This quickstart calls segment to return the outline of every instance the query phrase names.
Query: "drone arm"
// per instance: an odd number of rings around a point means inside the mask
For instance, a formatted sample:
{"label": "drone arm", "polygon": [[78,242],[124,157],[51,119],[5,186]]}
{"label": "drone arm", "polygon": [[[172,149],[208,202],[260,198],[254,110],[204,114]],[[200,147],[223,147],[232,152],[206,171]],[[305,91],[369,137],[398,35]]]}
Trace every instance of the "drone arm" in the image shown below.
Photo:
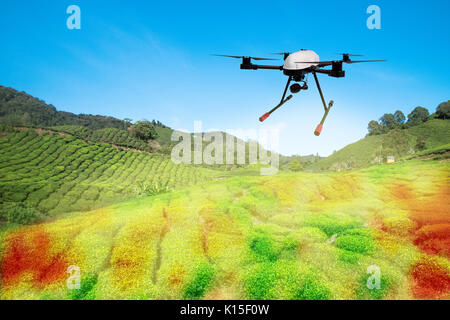
{"label": "drone arm", "polygon": [[334,103],[333,100],[330,101],[328,107],[326,105],[325,101],[316,73],[316,71],[312,71],[313,75],[323,104],[325,113],[320,123],[317,127],[314,133],[317,137],[318,136],[320,135],[323,128],[323,125],[330,110]]}
{"label": "drone arm", "polygon": [[262,65],[254,65],[258,68],[256,69],[267,69],[278,70],[282,70],[283,68],[283,66],[278,66]]}
{"label": "drone arm", "polygon": [[316,73],[318,73],[330,75],[331,71],[332,70],[323,69],[315,68],[314,71]]}

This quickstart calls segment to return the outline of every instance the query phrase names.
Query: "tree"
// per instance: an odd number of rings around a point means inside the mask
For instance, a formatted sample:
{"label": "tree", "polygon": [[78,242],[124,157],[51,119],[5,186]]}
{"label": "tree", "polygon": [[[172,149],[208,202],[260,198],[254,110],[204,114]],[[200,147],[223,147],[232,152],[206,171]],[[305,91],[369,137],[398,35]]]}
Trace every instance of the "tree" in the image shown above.
{"label": "tree", "polygon": [[402,127],[402,126],[405,122],[406,118],[402,111],[398,110],[394,113],[394,118],[396,123],[398,127]]}
{"label": "tree", "polygon": [[395,119],[393,114],[389,113],[390,114],[385,114],[380,118],[380,122],[383,128],[389,130],[395,129],[397,127]]}
{"label": "tree", "polygon": [[126,125],[131,125],[133,120],[130,118],[126,118],[122,120],[128,124]]}
{"label": "tree", "polygon": [[437,118],[442,119],[450,119],[450,100],[446,102],[442,102],[437,108],[436,113],[437,114]]}
{"label": "tree", "polygon": [[290,162],[288,167],[290,171],[299,171],[303,170],[303,167],[299,160],[297,158],[293,158]]}
{"label": "tree", "polygon": [[369,136],[373,135],[377,135],[382,133],[382,128],[380,124],[377,121],[373,120],[369,122],[368,126]]}
{"label": "tree", "polygon": [[425,108],[418,106],[420,107],[416,107],[408,116],[408,124],[412,125],[416,125],[426,121],[428,119],[429,115],[429,111]]}
{"label": "tree", "polygon": [[132,132],[139,138],[146,141],[151,139],[155,139],[157,137],[157,133],[154,126],[151,122],[147,121],[137,121],[132,127]]}

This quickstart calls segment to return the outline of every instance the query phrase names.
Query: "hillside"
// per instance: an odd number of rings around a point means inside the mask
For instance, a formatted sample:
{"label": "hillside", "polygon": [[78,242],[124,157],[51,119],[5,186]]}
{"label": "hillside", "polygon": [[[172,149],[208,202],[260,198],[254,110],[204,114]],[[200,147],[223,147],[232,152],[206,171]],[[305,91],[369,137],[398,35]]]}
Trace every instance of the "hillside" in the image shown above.
{"label": "hillside", "polygon": [[163,147],[170,144],[170,136],[173,130],[154,120],[153,125],[158,135],[156,138],[156,145],[143,140],[132,134],[130,130],[132,124],[123,120],[112,117],[97,115],[86,115],[84,114],[76,115],[70,112],[58,111],[54,106],[46,104],[45,102],[27,94],[8,87],[0,86],[0,125],[5,125],[15,127],[29,127],[50,129],[74,135],[81,139],[90,140],[96,142],[103,142],[112,143],[130,148],[134,148],[150,152],[153,151],[168,151]]}
{"label": "hillside", "polygon": [[397,160],[403,156],[410,155],[423,151],[418,148],[417,143],[418,139],[424,139],[425,144],[424,149],[433,149],[450,143],[450,120],[432,119],[421,124],[407,129],[399,130],[393,130],[386,134],[369,136],[345,147],[331,155],[311,165],[314,169],[321,170],[342,170],[366,167],[375,164],[384,162],[387,156],[394,156]]}
{"label": "hillside", "polygon": [[[175,188],[214,178],[214,171],[193,166],[174,165],[169,156],[128,151],[106,144],[95,143],[82,140],[75,137],[55,133],[49,134],[45,131],[37,131],[42,135],[31,129],[0,133],[0,222],[15,222],[28,223],[40,219],[42,215],[49,217],[63,212],[93,209],[111,202],[116,202],[127,198],[169,191]],[[21,221],[22,215],[32,215],[31,221]]]}
{"label": "hillside", "polygon": [[[0,126],[5,126],[15,128],[30,128],[50,130],[63,134],[67,134],[86,141],[97,143],[107,143],[126,148],[135,149],[148,152],[170,155],[172,148],[177,142],[170,141],[174,130],[153,119],[151,123],[156,133],[156,137],[146,140],[141,139],[133,133],[133,128],[135,124],[122,120],[111,117],[96,115],[76,115],[72,113],[61,111],[57,111],[55,107],[27,94],[8,87],[0,86]],[[228,166],[216,165],[207,167],[221,170],[228,169],[236,166]],[[244,142],[246,150],[249,150],[249,142]],[[243,141],[233,136],[236,142]],[[246,159],[248,164],[248,152],[246,152]],[[204,142],[202,148],[208,144]],[[241,164],[236,167],[242,167]]]}
{"label": "hillside", "polygon": [[5,125],[18,126],[49,127],[54,126],[65,125],[82,126],[94,130],[98,129],[111,128],[126,130],[128,126],[126,122],[115,118],[96,115],[76,115],[69,112],[57,111],[55,107],[47,104],[43,101],[29,95],[24,92],[20,92],[12,88],[0,86],[0,123]]}
{"label": "hillside", "polygon": [[[450,254],[448,244],[450,232],[448,179],[450,172],[448,163],[414,160],[388,166],[382,165],[349,172],[314,174],[309,173],[283,174],[267,177],[234,177],[164,194],[141,198],[89,212],[68,214],[54,221],[38,225],[12,229],[0,234],[0,299],[395,299],[450,299]],[[81,271],[81,290],[71,290],[66,287],[68,266],[77,266]],[[368,289],[367,284],[375,269],[381,274],[379,289]],[[120,176],[113,181],[120,183]]]}

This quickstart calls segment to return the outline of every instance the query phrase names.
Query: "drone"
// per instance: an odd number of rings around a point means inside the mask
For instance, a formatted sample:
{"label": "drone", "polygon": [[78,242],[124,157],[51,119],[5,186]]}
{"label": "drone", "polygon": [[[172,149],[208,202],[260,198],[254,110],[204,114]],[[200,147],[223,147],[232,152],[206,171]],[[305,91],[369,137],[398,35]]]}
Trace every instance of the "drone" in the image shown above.
{"label": "drone", "polygon": [[[314,133],[316,136],[320,136],[325,121],[331,108],[335,104],[333,100],[326,104],[317,75],[318,73],[325,74],[331,77],[340,78],[345,77],[345,72],[343,69],[343,63],[349,64],[371,62],[382,62],[387,60],[370,60],[354,61],[349,57],[358,57],[363,55],[346,53],[338,53],[343,56],[341,60],[324,61],[320,61],[318,54],[311,50],[301,49],[300,51],[289,53],[270,53],[276,55],[282,55],[284,58],[284,64],[281,66],[253,64],[252,61],[277,60],[280,59],[249,57],[251,56],[239,56],[216,54],[212,54],[215,56],[228,57],[230,58],[243,59],[239,69],[250,70],[266,69],[275,70],[281,70],[288,78],[280,103],[271,110],[260,117],[259,120],[261,122],[265,121],[270,115],[293,97],[293,95],[303,90],[308,90],[306,75],[312,73],[322,101],[324,109],[324,115],[320,123],[317,127]],[[288,87],[292,94],[286,97]],[[329,66],[331,66],[331,69],[322,69]],[[291,82],[295,82],[291,86]]]}

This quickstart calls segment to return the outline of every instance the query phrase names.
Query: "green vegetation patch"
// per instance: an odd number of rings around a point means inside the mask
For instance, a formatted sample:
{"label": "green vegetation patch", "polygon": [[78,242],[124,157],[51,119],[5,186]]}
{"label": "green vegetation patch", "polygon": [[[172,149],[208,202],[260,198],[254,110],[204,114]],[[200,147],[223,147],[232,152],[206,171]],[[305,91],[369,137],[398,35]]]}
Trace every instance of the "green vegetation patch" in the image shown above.
{"label": "green vegetation patch", "polygon": [[311,217],[307,218],[305,222],[306,226],[315,227],[320,229],[330,237],[335,234],[340,234],[345,231],[351,229],[360,227],[362,223],[357,220],[344,215],[338,215],[334,214],[333,216],[326,214],[318,214]]}
{"label": "green vegetation patch", "polygon": [[9,202],[1,205],[0,212],[0,218],[5,221],[10,225],[16,224],[23,225],[31,224],[36,222],[43,218],[43,215],[39,211],[25,203],[19,203]]}
{"label": "green vegetation patch", "polygon": [[359,285],[357,289],[357,295],[358,299],[365,300],[379,300],[384,298],[389,291],[391,286],[391,282],[387,276],[382,273],[380,279],[380,284],[379,289],[373,286],[371,290],[367,283],[374,285],[371,278],[369,281],[370,276],[372,275],[368,274],[360,278]]}
{"label": "green vegetation patch", "polygon": [[214,267],[209,263],[205,262],[198,267],[194,273],[193,279],[189,282],[187,284],[184,290],[183,297],[184,299],[193,300],[197,300],[203,297],[208,288],[212,285],[214,279],[215,273]]}
{"label": "green vegetation patch", "polygon": [[370,253],[373,249],[373,243],[372,239],[363,236],[353,235],[343,235],[345,236],[338,237],[336,241],[336,246],[339,248],[350,251],[365,254]]}
{"label": "green vegetation patch", "polygon": [[331,293],[327,286],[324,285],[321,280],[314,272],[310,272],[306,277],[306,278],[298,290],[295,296],[295,299],[300,300],[327,300],[331,299]]}
{"label": "green vegetation patch", "polygon": [[280,260],[276,262],[265,262],[254,265],[247,270],[245,281],[245,287],[248,298],[254,300],[285,299],[316,300],[331,299],[331,293],[318,271],[301,263],[293,261]]}
{"label": "green vegetation patch", "polygon": [[375,244],[374,240],[372,236],[372,231],[368,229],[357,228],[345,231],[342,235],[337,238],[335,243],[337,248],[341,249],[338,256],[341,261],[351,264],[356,264],[363,255],[369,255],[373,253],[375,248]]}
{"label": "green vegetation patch", "polygon": [[274,285],[277,278],[276,273],[276,268],[273,263],[269,262],[259,264],[252,268],[246,281],[246,288],[249,299],[256,300],[267,300],[273,298],[271,291]]}
{"label": "green vegetation patch", "polygon": [[96,285],[98,280],[98,276],[95,274],[90,274],[85,277],[81,280],[80,289],[75,289],[71,290],[70,295],[70,299],[73,300],[94,300],[95,298],[95,289],[94,291],[95,285]]}
{"label": "green vegetation patch", "polygon": [[268,234],[264,233],[258,233],[252,237],[249,242],[249,246],[253,255],[257,261],[270,261],[272,262],[278,260],[278,253],[274,245],[273,241]]}

